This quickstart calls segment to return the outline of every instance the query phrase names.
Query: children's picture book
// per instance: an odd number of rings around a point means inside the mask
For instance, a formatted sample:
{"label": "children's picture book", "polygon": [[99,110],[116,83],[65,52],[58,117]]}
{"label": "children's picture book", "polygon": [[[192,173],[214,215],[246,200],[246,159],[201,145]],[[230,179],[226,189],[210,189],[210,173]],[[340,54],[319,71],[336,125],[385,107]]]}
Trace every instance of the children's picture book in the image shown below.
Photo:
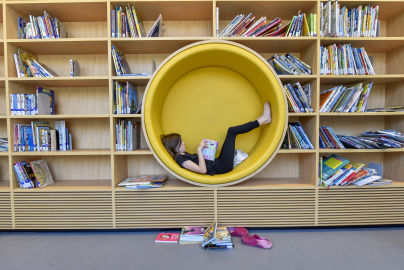
{"label": "children's picture book", "polygon": [[219,227],[217,226],[217,222],[213,222],[205,231],[204,236],[202,242],[202,246],[206,249],[212,249],[223,248],[228,249],[233,248],[233,244],[231,238],[230,232],[228,231],[227,227]]}
{"label": "children's picture book", "polygon": [[202,248],[210,243],[212,243],[215,237],[217,225],[217,222],[214,222],[208,226],[205,231],[204,234],[202,242]]}
{"label": "children's picture book", "polygon": [[118,186],[126,186],[144,184],[157,183],[161,183],[165,181],[167,179],[167,175],[143,175],[141,176],[133,177],[129,177],[125,179],[118,184]]}
{"label": "children's picture book", "polygon": [[38,161],[34,161],[30,162],[31,167],[34,174],[35,175],[36,185],[41,188],[54,184],[54,180],[51,174],[47,164],[45,160],[36,160]]}
{"label": "children's picture book", "polygon": [[54,90],[44,88],[37,86],[36,93],[37,97],[37,101],[38,115],[54,115],[55,113],[55,95]]}
{"label": "children's picture book", "polygon": [[349,163],[349,161],[341,157],[334,154],[324,160],[322,176],[323,181],[324,180],[326,180],[333,174],[337,171],[344,166]]}
{"label": "children's picture book", "polygon": [[181,231],[180,239],[179,240],[179,244],[194,244],[201,243],[203,239],[204,233],[204,227],[195,227],[190,226],[186,227],[183,227]]}
{"label": "children's picture book", "polygon": [[180,233],[159,233],[156,238],[155,241],[155,243],[178,243],[179,237],[180,237]]}
{"label": "children's picture book", "polygon": [[210,160],[214,161],[217,149],[218,143],[217,141],[210,140],[206,140],[207,142],[207,147],[205,147],[202,149],[202,153],[204,157],[206,160]]}

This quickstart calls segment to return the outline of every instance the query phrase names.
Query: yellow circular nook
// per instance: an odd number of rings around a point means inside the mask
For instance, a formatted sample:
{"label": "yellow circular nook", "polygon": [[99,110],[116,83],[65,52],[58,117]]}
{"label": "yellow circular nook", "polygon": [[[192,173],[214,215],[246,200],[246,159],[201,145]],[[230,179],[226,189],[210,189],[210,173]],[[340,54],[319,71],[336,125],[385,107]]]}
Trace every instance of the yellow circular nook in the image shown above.
{"label": "yellow circular nook", "polygon": [[[147,142],[153,154],[158,162],[173,175],[184,181],[201,186],[222,186],[231,185],[249,179],[261,171],[275,156],[282,142],[287,126],[287,108],[286,99],[282,90],[282,84],[269,64],[256,52],[242,45],[226,41],[208,41],[194,43],[182,48],[171,55],[163,62],[148,83],[143,99],[143,109],[142,113],[143,131]],[[228,127],[242,124],[255,119],[262,114],[264,101],[269,101],[271,106],[272,122],[248,133],[237,136],[236,148],[248,153],[249,157],[229,173],[219,174],[212,176],[195,173],[180,167],[165,149],[161,141],[161,134],[179,133],[186,144],[186,152],[195,153],[197,147],[202,139],[211,139],[219,142],[218,154],[220,152]]]}

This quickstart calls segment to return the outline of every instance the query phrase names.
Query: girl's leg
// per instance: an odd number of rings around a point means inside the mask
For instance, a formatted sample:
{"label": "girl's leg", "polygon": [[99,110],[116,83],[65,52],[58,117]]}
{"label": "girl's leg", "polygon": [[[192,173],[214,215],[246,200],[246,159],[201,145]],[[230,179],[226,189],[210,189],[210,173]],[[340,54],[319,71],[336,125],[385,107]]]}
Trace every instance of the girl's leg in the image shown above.
{"label": "girl's leg", "polygon": [[270,106],[267,101],[264,105],[264,112],[260,117],[253,121],[246,123],[242,125],[231,127],[228,129],[226,137],[219,156],[216,160],[216,169],[218,174],[229,172],[233,169],[234,155],[235,149],[235,145],[236,135],[246,133],[260,126],[261,125],[266,124],[271,122],[271,117]]}
{"label": "girl's leg", "polygon": [[236,135],[246,133],[260,126],[258,120],[254,120],[245,124],[237,126],[231,127],[228,129],[226,137],[219,156],[216,161],[216,165],[217,173],[225,173],[230,171],[233,169],[233,165],[235,148]]}

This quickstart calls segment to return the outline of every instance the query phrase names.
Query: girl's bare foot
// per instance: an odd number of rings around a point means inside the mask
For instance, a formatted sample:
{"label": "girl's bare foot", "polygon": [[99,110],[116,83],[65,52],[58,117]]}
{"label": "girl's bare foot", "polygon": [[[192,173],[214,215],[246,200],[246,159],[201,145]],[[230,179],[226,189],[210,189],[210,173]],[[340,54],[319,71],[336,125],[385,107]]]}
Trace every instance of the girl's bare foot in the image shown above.
{"label": "girl's bare foot", "polygon": [[259,121],[260,126],[266,124],[270,123],[271,121],[271,110],[270,106],[268,102],[267,101],[264,105],[264,109],[263,114],[259,117],[257,119],[258,123]]}

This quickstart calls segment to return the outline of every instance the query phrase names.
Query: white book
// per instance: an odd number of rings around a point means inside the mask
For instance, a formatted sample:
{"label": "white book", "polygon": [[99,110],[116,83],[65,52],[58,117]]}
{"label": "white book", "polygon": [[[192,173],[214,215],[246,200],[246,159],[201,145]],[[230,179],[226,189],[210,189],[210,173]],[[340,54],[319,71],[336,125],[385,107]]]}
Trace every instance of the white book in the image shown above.
{"label": "white book", "polygon": [[219,7],[216,7],[216,36],[220,35],[219,34]]}
{"label": "white book", "polygon": [[382,178],[382,176],[376,175],[372,175],[370,176],[369,176],[360,180],[354,182],[353,184],[357,186],[362,186],[368,184],[377,180],[383,179]]}

